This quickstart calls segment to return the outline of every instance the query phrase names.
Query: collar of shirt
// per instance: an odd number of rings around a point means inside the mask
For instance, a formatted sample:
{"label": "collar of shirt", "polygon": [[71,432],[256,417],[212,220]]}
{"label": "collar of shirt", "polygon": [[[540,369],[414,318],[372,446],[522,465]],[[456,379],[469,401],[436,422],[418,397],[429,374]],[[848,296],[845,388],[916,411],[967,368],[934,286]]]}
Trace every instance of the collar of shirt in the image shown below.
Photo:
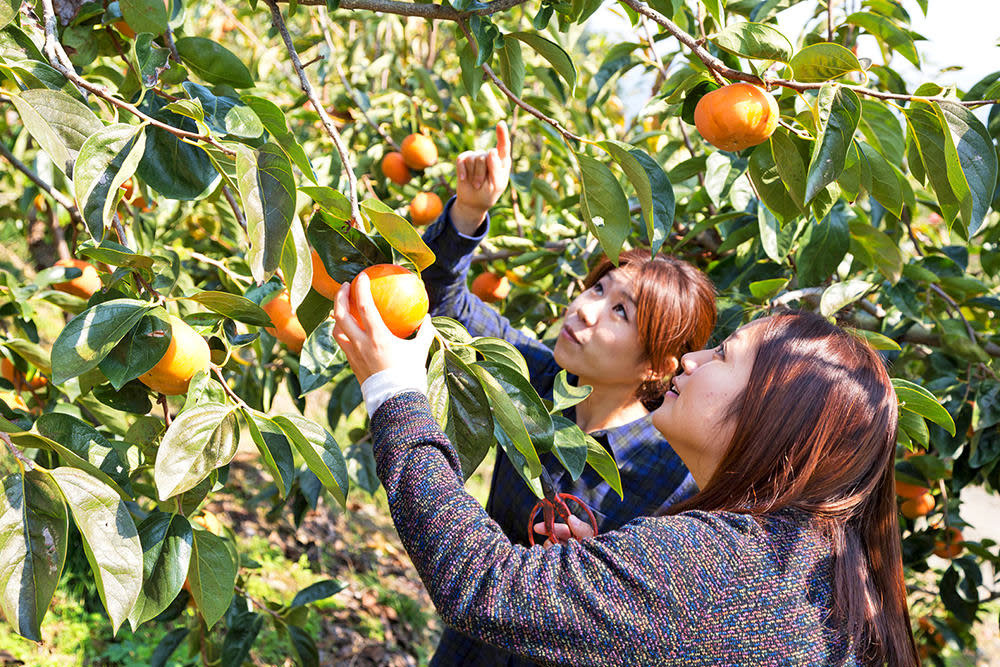
{"label": "collar of shirt", "polygon": [[[610,450],[619,466],[648,443],[662,440],[663,436],[656,430],[652,423],[651,412],[642,417],[623,425],[607,429],[599,429],[588,434],[606,446]],[[563,416],[575,423],[575,406],[563,410]]]}

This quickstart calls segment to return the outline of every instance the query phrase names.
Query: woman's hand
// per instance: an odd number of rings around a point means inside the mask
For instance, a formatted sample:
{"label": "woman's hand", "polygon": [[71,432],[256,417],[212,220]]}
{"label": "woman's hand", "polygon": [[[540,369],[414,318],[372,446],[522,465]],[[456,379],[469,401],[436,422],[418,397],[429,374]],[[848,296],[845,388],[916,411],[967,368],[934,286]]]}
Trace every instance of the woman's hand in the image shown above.
{"label": "woman's hand", "polygon": [[369,277],[362,273],[355,279],[360,323],[350,313],[350,297],[351,283],[345,282],[338,292],[334,307],[335,325],[333,331],[334,340],[339,344],[360,384],[377,372],[392,368],[415,374],[424,372],[427,354],[436,334],[430,316],[426,316],[415,338],[410,340],[399,338],[390,332],[382,320],[372,298]]}
{"label": "woman's hand", "polygon": [[[594,531],[590,524],[579,519],[573,515],[569,515],[569,525],[562,523],[554,523],[553,528],[553,533],[562,543],[571,538],[579,540],[594,536]],[[544,522],[534,524],[534,532],[544,535],[549,535]],[[554,545],[551,537],[544,542],[544,547],[548,548]],[[572,526],[572,533],[569,531]]]}
{"label": "woman's hand", "polygon": [[459,232],[470,235],[477,229],[484,219],[486,213],[498,200],[508,185],[512,162],[510,155],[510,140],[509,131],[505,122],[501,120],[496,127],[496,146],[488,151],[468,151],[459,155],[456,162],[457,181],[456,200],[451,210],[451,220]]}

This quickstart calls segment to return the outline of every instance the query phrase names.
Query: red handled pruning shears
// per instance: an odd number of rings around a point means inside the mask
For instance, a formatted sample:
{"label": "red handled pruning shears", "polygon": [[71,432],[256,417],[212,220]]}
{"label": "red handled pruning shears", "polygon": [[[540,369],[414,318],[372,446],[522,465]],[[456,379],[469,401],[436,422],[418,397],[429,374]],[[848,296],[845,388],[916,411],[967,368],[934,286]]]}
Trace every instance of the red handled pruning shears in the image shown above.
{"label": "red handled pruning shears", "polygon": [[544,523],[549,536],[554,544],[564,544],[569,538],[564,540],[556,536],[554,532],[554,526],[556,515],[569,527],[571,538],[579,539],[573,532],[569,519],[571,512],[565,501],[573,501],[586,512],[595,536],[598,531],[597,522],[592,512],[582,500],[571,494],[557,492],[553,481],[547,470],[543,468],[540,480],[544,497],[535,504],[529,516],[528,531],[530,545],[534,546],[534,520],[538,510],[542,510]]}

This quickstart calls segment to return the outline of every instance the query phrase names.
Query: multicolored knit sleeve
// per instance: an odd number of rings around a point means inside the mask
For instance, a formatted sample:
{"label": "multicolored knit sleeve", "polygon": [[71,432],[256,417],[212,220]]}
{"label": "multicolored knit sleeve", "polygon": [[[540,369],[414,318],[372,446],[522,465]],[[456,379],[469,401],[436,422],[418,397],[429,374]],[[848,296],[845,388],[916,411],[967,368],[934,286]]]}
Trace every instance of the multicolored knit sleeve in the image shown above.
{"label": "multicolored knit sleeve", "polygon": [[734,583],[739,547],[728,543],[710,524],[686,517],[640,519],[612,533],[558,547],[526,549],[512,544],[474,498],[463,490],[457,453],[433,420],[425,397],[409,391],[387,400],[370,419],[377,471],[387,491],[391,512],[399,534],[444,622],[470,636],[536,662],[567,665],[684,664],[685,643],[696,635],[708,612]]}
{"label": "multicolored knit sleeve", "polygon": [[435,254],[436,262],[420,273],[428,292],[431,315],[450,317],[462,323],[472,335],[502,338],[515,346],[526,359],[532,381],[543,395],[560,369],[554,360],[552,350],[537,339],[514,328],[509,321],[470,292],[467,283],[472,254],[487,234],[488,221],[477,231],[479,235],[472,238],[459,234],[448,216],[456,198],[452,197],[447,203],[439,219],[424,232],[423,239]]}

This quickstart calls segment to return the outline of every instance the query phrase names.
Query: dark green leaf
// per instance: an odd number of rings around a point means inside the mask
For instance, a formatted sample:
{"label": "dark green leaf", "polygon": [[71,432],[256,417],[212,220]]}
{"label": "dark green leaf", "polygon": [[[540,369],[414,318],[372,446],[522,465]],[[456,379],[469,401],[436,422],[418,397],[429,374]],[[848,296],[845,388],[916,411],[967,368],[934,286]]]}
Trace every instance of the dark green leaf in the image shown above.
{"label": "dark green leaf", "polygon": [[885,44],[893,51],[899,54],[908,60],[916,67],[920,68],[920,60],[913,39],[908,32],[900,28],[888,18],[875,13],[861,12],[856,12],[849,15],[844,21],[861,27],[870,34],[876,37]]}
{"label": "dark green leaf", "polygon": [[236,580],[238,561],[235,549],[228,541],[205,530],[195,530],[193,534],[194,540],[188,575],[192,595],[208,628],[212,627],[225,614],[233,597]]}
{"label": "dark green leaf", "polygon": [[452,351],[441,349],[433,355],[428,375],[428,397],[435,418],[445,433],[454,444],[458,453],[465,479],[469,478],[482,462],[493,443],[493,420],[488,399],[474,371]]}
{"label": "dark green leaf", "polygon": [[520,97],[523,90],[525,75],[525,67],[520,43],[515,40],[505,40],[503,48],[497,51],[499,62],[500,76],[514,95]]}
{"label": "dark green leaf", "polygon": [[118,343],[100,363],[99,367],[116,391],[120,390],[125,384],[139,377],[154,367],[165,355],[172,339],[172,330],[168,314],[162,307],[156,307],[146,313],[126,336]]}
{"label": "dark green leaf", "polygon": [[350,202],[348,198],[339,192],[328,186],[303,186],[298,189],[310,197],[331,216],[341,221],[347,221],[351,219],[351,213]]}
{"label": "dark green leaf", "polygon": [[263,309],[252,301],[243,296],[224,292],[207,290],[188,295],[183,298],[196,302],[215,312],[238,321],[255,326],[268,326],[272,325],[270,318]]}
{"label": "dark green leaf", "polygon": [[637,193],[642,209],[652,253],[656,255],[669,233],[674,223],[675,201],[673,187],[667,175],[658,163],[644,151],[632,145],[610,140],[600,142],[623,170]]}
{"label": "dark green leaf", "polygon": [[188,573],[194,537],[190,524],[184,516],[153,511],[137,527],[143,553],[143,585],[136,604],[129,614],[130,623],[133,630],[143,623],[154,618],[166,609],[180,592]]}
{"label": "dark green leaf", "polygon": [[[541,473],[541,464],[534,444],[519,409],[507,392],[507,385],[500,383],[491,372],[504,367],[494,364],[491,371],[476,363],[470,367],[479,380],[490,402],[495,425],[494,436],[498,430],[503,432],[523,459],[531,478],[537,478]],[[551,447],[551,420],[549,416],[549,447]],[[508,376],[521,377],[509,371]]]}
{"label": "dark green leaf", "polygon": [[346,464],[340,447],[330,434],[313,422],[297,415],[279,415],[272,419],[289,438],[310,469],[340,504],[345,507],[349,485]]}
{"label": "dark green leaf", "polygon": [[972,202],[962,201],[963,217],[970,235],[975,234],[990,208],[997,180],[997,156],[992,137],[977,117],[967,107],[951,102],[940,102],[937,108],[944,128],[950,131],[950,143],[946,144],[946,154],[948,162],[948,178],[954,184],[962,176],[970,193]]}
{"label": "dark green leaf", "polygon": [[902,165],[905,147],[905,139],[900,119],[884,102],[864,98],[862,102],[862,111],[859,128],[870,145],[874,147],[893,165]]}
{"label": "dark green leaf", "polygon": [[292,161],[306,177],[315,183],[318,183],[317,177],[306,154],[293,133],[289,131],[284,113],[276,104],[264,98],[245,94],[241,98],[254,112],[275,143],[281,147]]}
{"label": "dark green leaf", "polygon": [[285,434],[277,424],[265,415],[243,409],[241,412],[246,423],[251,436],[265,464],[270,471],[281,497],[285,497],[290,490],[295,477],[296,470],[290,442]]}
{"label": "dark green leaf", "polygon": [[32,470],[24,473],[15,473],[3,478],[3,494],[0,498],[0,551],[3,555],[3,567],[0,571],[0,607],[6,620],[13,630],[27,639],[37,642],[42,641],[40,627],[59,581],[66,558],[68,538],[68,512],[62,497],[52,478],[44,472]]}
{"label": "dark green leaf", "polygon": [[777,29],[767,24],[742,22],[728,25],[718,34],[710,38],[719,47],[735,55],[753,59],[773,60],[787,63],[791,58],[793,49],[788,39]]}
{"label": "dark green leaf", "polygon": [[167,667],[167,663],[170,657],[173,653],[183,642],[191,630],[186,627],[180,627],[172,630],[166,634],[157,646],[152,655],[150,661],[150,667]]}
{"label": "dark green leaf", "polygon": [[522,354],[510,343],[503,339],[488,337],[481,337],[473,340],[471,345],[487,360],[509,366],[526,378],[530,380],[530,372]]}
{"label": "dark green leaf", "polygon": [[389,207],[377,199],[367,199],[361,205],[361,209],[375,228],[390,245],[415,264],[418,271],[422,271],[435,262],[435,255],[423,241],[421,236],[406,219],[398,215]]}
{"label": "dark green leaf", "polygon": [[764,205],[783,223],[791,221],[801,215],[801,210],[783,182],[772,154],[772,146],[770,141],[757,146],[751,153],[748,174]]}
{"label": "dark green leaf", "polygon": [[286,625],[285,628],[289,634],[291,644],[299,663],[303,667],[319,667],[319,656],[317,647],[311,636],[303,629],[293,625]]}
{"label": "dark green leaf", "polygon": [[203,109],[205,122],[212,131],[244,138],[257,139],[264,133],[264,126],[252,109],[239,100],[225,96],[217,96],[208,88],[192,82],[187,81],[182,84],[185,90],[191,97],[200,101]]}
{"label": "dark green leaf", "polygon": [[830,43],[819,43],[803,48],[791,58],[790,64],[795,74],[795,80],[803,82],[821,82],[836,78],[853,71],[859,71],[863,69],[859,60],[850,50],[838,44]]}
{"label": "dark green leaf", "polygon": [[828,185],[836,180],[844,168],[847,152],[860,119],[861,107],[857,93],[834,84],[824,86],[819,93],[817,102],[819,121],[819,131],[810,162],[806,184],[805,201],[809,202]]}
{"label": "dark green leaf", "polygon": [[572,60],[567,52],[557,44],[535,33],[521,32],[513,32],[505,35],[505,38],[514,38],[530,46],[551,64],[555,70],[567,83],[571,90],[575,87],[577,72]]}
{"label": "dark green leaf", "polygon": [[57,337],[52,350],[52,380],[54,384],[61,384],[94,368],[152,307],[149,303],[132,299],[113,299],[89,308],[72,319]]}
{"label": "dark green leaf", "polygon": [[[197,146],[183,141],[168,131],[150,126],[145,129],[146,142],[144,152],[136,173],[143,182],[165,197],[184,201],[200,199],[213,190],[220,176],[207,152]],[[157,120],[182,130],[193,132],[199,131],[195,121],[164,109],[166,102],[155,95],[146,95],[139,105],[140,109]]]}
{"label": "dark green leaf", "polygon": [[250,72],[241,60],[233,53],[218,43],[203,37],[181,37],[175,41],[177,50],[185,65],[202,79],[213,84],[228,84],[236,88],[249,88],[254,86],[255,82]]}
{"label": "dark green leaf", "polygon": [[160,35],[167,30],[168,17],[167,8],[161,0],[118,0],[120,9],[125,22],[137,33],[152,33],[152,35]]}
{"label": "dark green leaf", "polygon": [[161,72],[168,68],[169,50],[158,46],[153,41],[154,35],[147,32],[141,32],[132,43],[130,51],[130,61],[139,77],[140,83],[146,88],[156,87]]}
{"label": "dark green leaf", "polygon": [[35,425],[41,435],[60,444],[102,471],[123,487],[129,486],[129,465],[124,453],[118,451],[104,435],[85,422],[69,414],[53,412],[40,416]]}
{"label": "dark green leaf", "polygon": [[293,310],[297,311],[311,288],[313,276],[311,254],[305,232],[299,219],[293,216],[289,232],[286,236],[281,255],[280,266],[289,294],[289,299]]}
{"label": "dark green leaf", "polygon": [[266,144],[255,152],[241,144],[237,149],[237,169],[240,194],[247,220],[247,231],[250,238],[250,250],[247,257],[253,276],[259,283],[267,280],[279,266],[285,240],[290,228],[295,208],[295,187],[290,160],[276,144]]}
{"label": "dark green leaf", "polygon": [[590,231],[597,238],[608,257],[616,264],[623,245],[631,230],[631,222],[627,199],[616,177],[606,165],[599,161],[579,152],[577,158],[581,172],[582,193],[581,200],[585,220]]}
{"label": "dark green leaf", "polygon": [[817,285],[828,279],[843,259],[850,246],[850,236],[845,206],[841,201],[825,219],[809,226],[803,236],[796,255],[796,261],[800,286]]}
{"label": "dark green leaf", "polygon": [[946,409],[941,405],[934,395],[924,388],[910,381],[900,378],[893,378],[892,381],[900,407],[904,407],[932,421],[948,431],[951,435],[955,435],[955,424],[953,419]]}
{"label": "dark green leaf", "polygon": [[143,579],[143,556],[139,536],[128,508],[113,489],[82,471],[74,468],[61,467],[50,472],[72,512],[73,517],[81,535],[86,555],[92,569],[100,596],[115,631],[127,617],[139,596]]}
{"label": "dark green leaf", "polygon": [[249,656],[251,648],[255,641],[263,625],[264,618],[261,614],[249,612],[241,612],[236,617],[226,633],[222,648],[221,663],[222,667],[241,667]]}
{"label": "dark green leaf", "polygon": [[239,440],[239,431],[236,427],[235,406],[217,403],[205,403],[180,414],[175,418],[164,435],[157,452],[154,470],[154,479],[161,502],[193,488],[213,470],[230,462],[237,451]]}
{"label": "dark green leaf", "polygon": [[328,598],[338,593],[346,588],[345,583],[332,579],[328,579],[313,584],[299,591],[295,596],[289,606],[291,608],[302,606]]}
{"label": "dark green leaf", "polygon": [[310,333],[305,342],[299,358],[299,370],[298,374],[301,391],[303,395],[325,385],[341,372],[346,364],[346,359],[341,348],[332,338],[332,331],[335,323],[331,320],[327,319],[322,322]]}
{"label": "dark green leaf", "polygon": [[358,229],[353,228],[344,221],[334,219],[320,212],[313,216],[307,230],[307,238],[320,257],[329,275],[336,281],[341,283],[350,281],[365,268],[375,264],[391,262],[392,257],[387,257],[379,247],[366,235]]}
{"label": "dark green leaf", "polygon": [[74,194],[91,235],[98,243],[103,239],[105,227],[110,223],[119,192],[119,186],[134,174],[145,149],[144,128],[125,124],[113,124],[102,129],[89,137],[81,148],[77,158],[73,176]]}

